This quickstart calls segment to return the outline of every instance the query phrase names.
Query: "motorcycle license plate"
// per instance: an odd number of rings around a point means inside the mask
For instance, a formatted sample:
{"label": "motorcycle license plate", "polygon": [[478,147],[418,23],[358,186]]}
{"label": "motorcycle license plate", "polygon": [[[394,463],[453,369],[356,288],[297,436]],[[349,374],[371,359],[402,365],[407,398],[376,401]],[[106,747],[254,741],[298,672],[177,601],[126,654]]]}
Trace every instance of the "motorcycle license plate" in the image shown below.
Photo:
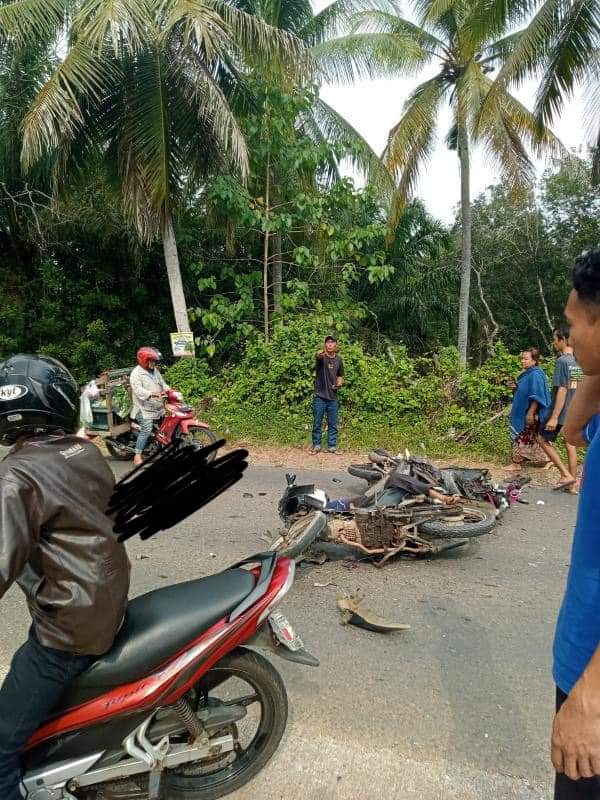
{"label": "motorcycle license plate", "polygon": [[276,611],[269,616],[268,621],[269,625],[274,636],[277,641],[291,651],[297,651],[303,649],[304,645],[301,639],[285,616],[280,611]]}

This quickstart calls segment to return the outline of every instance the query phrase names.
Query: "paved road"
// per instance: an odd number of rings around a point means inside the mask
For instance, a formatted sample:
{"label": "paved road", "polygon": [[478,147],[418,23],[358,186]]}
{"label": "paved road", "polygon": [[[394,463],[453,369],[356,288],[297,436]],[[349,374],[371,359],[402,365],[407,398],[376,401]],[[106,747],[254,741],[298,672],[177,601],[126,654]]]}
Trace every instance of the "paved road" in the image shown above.
{"label": "paved road", "polygon": [[[532,488],[529,505],[512,509],[496,533],[436,561],[400,561],[380,571],[367,565],[351,571],[340,563],[301,569],[284,609],[299,629],[309,649],[322,659],[318,670],[277,661],[290,693],[291,720],[284,744],[271,765],[252,785],[234,796],[239,800],[261,797],[267,800],[360,800],[374,796],[386,800],[545,800],[550,797],[547,745],[553,689],[549,675],[553,625],[564,582],[576,499]],[[238,558],[264,548],[264,533],[277,527],[276,502],[283,485],[283,469],[253,467],[240,485],[174,530],[148,542],[131,544],[134,593],[219,570]],[[313,584],[331,581],[346,589],[362,588],[374,609],[413,626],[409,632],[386,637],[339,624],[335,588],[315,588]],[[0,630],[0,670],[25,634],[28,621],[20,595],[12,590],[3,601],[3,623]],[[317,479],[333,496],[357,489],[340,473],[300,472],[301,479]]]}

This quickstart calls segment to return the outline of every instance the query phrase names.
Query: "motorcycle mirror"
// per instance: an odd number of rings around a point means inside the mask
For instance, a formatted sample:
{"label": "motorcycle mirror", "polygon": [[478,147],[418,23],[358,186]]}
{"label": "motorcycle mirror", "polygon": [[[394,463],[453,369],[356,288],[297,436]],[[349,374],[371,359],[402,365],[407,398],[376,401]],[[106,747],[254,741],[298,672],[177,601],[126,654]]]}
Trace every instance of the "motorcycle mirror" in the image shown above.
{"label": "motorcycle mirror", "polygon": [[294,484],[296,480],[296,474],[291,473],[287,473],[286,476],[287,485],[290,486],[294,485]]}

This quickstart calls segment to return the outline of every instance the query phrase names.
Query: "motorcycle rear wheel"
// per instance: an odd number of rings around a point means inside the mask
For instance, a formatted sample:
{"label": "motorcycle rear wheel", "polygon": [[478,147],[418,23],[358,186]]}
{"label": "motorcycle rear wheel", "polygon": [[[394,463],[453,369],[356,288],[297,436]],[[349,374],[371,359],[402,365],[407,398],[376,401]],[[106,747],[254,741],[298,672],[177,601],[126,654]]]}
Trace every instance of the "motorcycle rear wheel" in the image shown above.
{"label": "motorcycle rear wheel", "polygon": [[201,693],[225,692],[222,687],[231,679],[243,682],[252,688],[254,695],[244,695],[243,700],[246,707],[250,707],[250,700],[255,697],[252,705],[258,704],[261,712],[257,730],[248,746],[235,751],[235,760],[226,763],[223,769],[201,774],[193,774],[195,765],[191,763],[184,768],[166,770],[163,780],[163,795],[170,800],[216,800],[241,788],[261,771],[276,751],[286,727],[288,714],[288,703],[286,690],[280,675],[266,658],[256,652],[243,648],[239,648],[222,659],[205,677],[196,688]]}
{"label": "motorcycle rear wheel", "polygon": [[496,524],[496,517],[479,509],[463,507],[463,513],[457,520],[453,520],[450,514],[447,519],[441,517],[424,522],[418,525],[419,531],[432,537],[446,539],[473,538],[490,533]]}

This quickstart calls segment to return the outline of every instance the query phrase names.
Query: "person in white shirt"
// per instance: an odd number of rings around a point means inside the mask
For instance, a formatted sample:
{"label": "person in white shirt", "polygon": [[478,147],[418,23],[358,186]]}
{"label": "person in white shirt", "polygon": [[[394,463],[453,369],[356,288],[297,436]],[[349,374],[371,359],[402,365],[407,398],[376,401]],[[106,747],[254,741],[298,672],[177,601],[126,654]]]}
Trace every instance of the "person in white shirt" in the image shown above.
{"label": "person in white shirt", "polygon": [[162,358],[160,352],[150,347],[143,347],[138,350],[136,358],[139,365],[133,369],[130,378],[133,404],[130,416],[136,420],[140,426],[140,430],[136,443],[134,464],[139,466],[143,461],[142,454],[152,434],[154,422],[164,416],[164,404],[161,397],[169,388],[159,372],[157,365]]}

